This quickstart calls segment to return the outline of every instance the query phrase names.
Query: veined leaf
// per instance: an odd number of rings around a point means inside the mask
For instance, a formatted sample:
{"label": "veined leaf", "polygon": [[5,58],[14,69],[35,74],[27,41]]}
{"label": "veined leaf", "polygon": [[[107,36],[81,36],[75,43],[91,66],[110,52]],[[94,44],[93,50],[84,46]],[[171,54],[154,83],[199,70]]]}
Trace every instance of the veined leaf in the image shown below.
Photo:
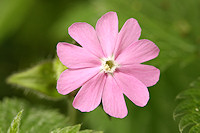
{"label": "veined leaf", "polygon": [[21,122],[21,118],[23,110],[21,110],[15,117],[12,122],[10,127],[7,132],[8,133],[19,133],[19,127]]}
{"label": "veined leaf", "polygon": [[103,133],[103,131],[99,131],[87,130],[83,130],[78,133]]}
{"label": "veined leaf", "polygon": [[[20,129],[20,133],[71,133],[103,133],[99,131],[87,130],[79,131],[81,126],[79,123],[79,125],[71,126],[67,126],[69,122],[67,117],[63,115],[56,110],[50,109],[46,109],[40,106],[34,106],[29,103],[29,102],[19,99],[9,99],[7,98],[0,102],[0,133],[6,132],[7,128],[8,129],[8,133],[18,133]],[[23,111],[23,116],[21,120],[22,113]]]}
{"label": "veined leaf", "polygon": [[196,125],[191,128],[189,133],[199,133],[200,131],[200,125]]}
{"label": "veined leaf", "polygon": [[57,129],[51,132],[52,133],[104,133],[101,131],[97,131],[89,130],[85,130],[79,131],[81,126],[80,124],[73,126],[69,126],[61,129]]}
{"label": "veined leaf", "polygon": [[76,125],[74,126],[69,126],[61,129],[57,129],[51,132],[52,133],[78,133],[80,129],[81,125]]}
{"label": "veined leaf", "polygon": [[186,90],[178,95],[177,98],[177,99],[181,100],[180,104],[177,106],[175,110],[173,115],[175,120],[177,117],[180,118],[179,126],[179,130],[181,133],[185,131],[189,130],[189,133],[196,133],[200,131],[200,95],[200,77],[199,79],[191,84],[191,88]]}
{"label": "veined leaf", "polygon": [[[23,116],[21,120],[20,129],[20,133],[28,133],[26,132],[33,133],[48,133],[53,130],[57,128],[62,128],[68,125],[68,117],[65,116],[61,114],[56,110],[50,109],[46,109],[42,107],[38,106],[31,105],[29,102],[19,99],[10,99],[6,98],[1,102],[0,103],[0,126],[3,132],[5,133],[8,129],[11,124],[11,126],[9,130],[10,133],[15,130],[15,131],[19,130],[17,128],[20,120],[20,116],[22,112],[20,112],[23,108]],[[12,123],[12,124],[9,123],[13,122]],[[18,114],[17,116],[15,115]]]}

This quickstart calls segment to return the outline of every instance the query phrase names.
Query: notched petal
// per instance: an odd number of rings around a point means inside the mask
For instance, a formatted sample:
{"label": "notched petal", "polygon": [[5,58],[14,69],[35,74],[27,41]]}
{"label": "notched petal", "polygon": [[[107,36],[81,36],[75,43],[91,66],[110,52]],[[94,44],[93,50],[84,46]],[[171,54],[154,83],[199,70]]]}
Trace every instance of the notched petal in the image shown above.
{"label": "notched petal", "polygon": [[61,62],[66,66],[70,68],[78,68],[95,67],[100,66],[101,63],[98,57],[95,56],[89,52],[85,49],[81,47],[73,45],[68,43],[62,42],[61,42],[57,44],[57,54]]}
{"label": "notched petal", "polygon": [[121,51],[122,51],[130,45],[137,41],[138,41],[139,38],[141,34],[141,30],[140,25],[139,25],[137,20],[133,18],[131,18],[127,20],[120,31],[118,37],[117,42],[117,46],[115,48],[115,55],[118,56]]}
{"label": "notched petal", "polygon": [[98,74],[89,80],[89,81],[85,83],[77,94],[73,102],[73,104],[74,108],[78,109],[83,112],[89,112],[93,110],[100,104],[102,96],[103,89],[105,84],[105,81],[106,77],[104,73],[100,73]]}
{"label": "notched petal", "polygon": [[145,39],[141,39],[143,40],[140,40],[132,44],[121,52],[117,58],[118,59],[116,59],[119,64],[131,65],[137,63],[142,63],[148,61],[157,57],[159,53],[160,50],[159,49],[152,41]]}
{"label": "notched petal", "polygon": [[101,46],[97,37],[95,29],[90,25],[88,23],[82,22],[77,22],[79,23],[75,23],[71,25],[68,29],[69,35],[83,47],[93,54],[100,58],[104,56]]}
{"label": "notched petal", "polygon": [[118,118],[124,118],[127,114],[128,112],[124,98],[122,90],[117,84],[114,78],[110,75],[108,75],[106,80],[105,87],[104,87],[102,100],[103,106],[104,111],[111,116]]}
{"label": "notched petal", "polygon": [[103,49],[104,53],[106,57],[111,56],[113,54],[117,39],[118,33],[118,18],[116,13],[114,12],[109,12],[107,13],[100,18],[97,22],[96,27],[96,32],[99,40]]}
{"label": "notched petal", "polygon": [[115,80],[116,78],[117,83],[121,89],[122,89],[124,94],[135,104],[138,106],[143,107],[146,105],[149,99],[149,93],[147,88],[142,82],[138,80],[134,77],[130,75],[119,72],[116,72],[114,75]]}
{"label": "notched petal", "polygon": [[81,86],[90,79],[94,76],[99,72],[99,67],[95,67],[97,68],[92,68],[76,69],[68,69],[63,72],[60,76],[57,82],[57,91],[61,94],[65,95],[73,91]]}

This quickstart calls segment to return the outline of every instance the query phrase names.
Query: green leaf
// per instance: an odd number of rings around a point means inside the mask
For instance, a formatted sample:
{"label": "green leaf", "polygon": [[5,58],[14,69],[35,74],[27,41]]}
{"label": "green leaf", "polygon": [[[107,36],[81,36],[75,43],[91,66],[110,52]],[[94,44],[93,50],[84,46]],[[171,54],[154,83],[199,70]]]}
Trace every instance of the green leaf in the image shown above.
{"label": "green leaf", "polygon": [[56,60],[54,61],[46,61],[37,65],[33,67],[28,69],[28,70],[16,73],[10,76],[7,81],[9,82],[7,83],[13,84],[19,86],[19,87],[29,91],[34,90],[34,92],[38,92],[35,94],[41,95],[44,97],[48,97],[55,98],[63,96],[59,94],[56,89],[56,82],[57,82],[56,78],[58,77],[58,72],[60,75],[60,72],[64,69],[60,68],[62,67],[61,63]]}
{"label": "green leaf", "polygon": [[104,133],[101,131],[97,131],[89,130],[85,130],[79,131],[81,126],[80,124],[73,126],[69,126],[61,129],[57,129],[51,132],[52,133]]}
{"label": "green leaf", "polygon": [[[18,133],[20,129],[20,133],[28,133],[26,132],[33,133],[78,133],[80,129],[81,125],[70,126],[66,126],[68,125],[69,121],[68,117],[65,116],[60,113],[56,110],[50,109],[46,109],[42,107],[37,105],[33,105],[28,102],[21,99],[10,99],[6,98],[1,102],[0,103],[0,133],[3,132],[7,132],[5,131],[9,128],[8,133]],[[80,131],[80,133],[103,133],[101,132],[90,130],[82,130],[84,131]],[[21,117],[23,111],[23,116],[21,120]],[[9,127],[11,124],[10,129]],[[14,115],[18,114],[17,115],[17,116]],[[15,117],[14,119],[12,118]]]}
{"label": "green leaf", "polygon": [[87,130],[83,130],[78,133],[103,133],[103,131],[99,131]]}
{"label": "green leaf", "polygon": [[62,129],[57,129],[51,132],[52,133],[78,133],[78,132],[80,129],[81,125],[79,124],[80,125],[70,126],[66,127]]}
{"label": "green leaf", "polygon": [[21,118],[23,110],[21,110],[15,117],[12,122],[10,127],[7,132],[8,133],[19,133],[19,128],[21,120]]}
{"label": "green leaf", "polygon": [[179,118],[180,118],[179,125],[179,131],[181,132],[185,131],[189,131],[189,133],[195,133],[200,131],[200,95],[200,77],[199,79],[192,83],[190,88],[184,91],[177,96],[177,99],[182,100],[176,108],[173,114],[174,118],[174,119]]}
{"label": "green leaf", "polygon": [[199,133],[200,131],[200,125],[196,125],[191,128],[189,133]]}
{"label": "green leaf", "polygon": [[[49,132],[58,128],[62,128],[68,125],[68,117],[65,116],[60,113],[56,110],[52,109],[46,109],[40,106],[30,104],[29,102],[19,99],[10,99],[6,98],[1,102],[0,103],[0,126],[2,130],[2,132],[6,132],[8,129],[10,124],[15,116],[19,111],[23,109],[23,116],[21,120],[20,131],[20,133],[28,133],[26,132],[33,133],[49,133]],[[20,120],[17,118],[19,118],[21,114],[19,113],[15,119],[17,119],[13,121]]]}

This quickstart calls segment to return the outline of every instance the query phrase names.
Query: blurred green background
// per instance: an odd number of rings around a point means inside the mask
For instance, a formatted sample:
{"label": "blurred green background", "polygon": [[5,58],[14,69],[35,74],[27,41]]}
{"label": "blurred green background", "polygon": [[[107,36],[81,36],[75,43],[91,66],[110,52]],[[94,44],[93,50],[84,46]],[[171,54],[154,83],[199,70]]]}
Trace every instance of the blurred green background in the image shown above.
{"label": "blurred green background", "polygon": [[[59,109],[64,115],[66,110],[71,116],[71,124],[83,123],[82,127],[103,131],[107,133],[178,133],[178,128],[177,121],[173,121],[173,111],[177,104],[175,99],[177,94],[188,87],[190,83],[200,75],[200,1],[198,0],[133,0],[53,0],[0,0],[0,96],[1,100],[7,97],[19,97],[27,100],[33,103],[39,104],[53,108]],[[109,118],[100,106],[95,110],[89,113],[82,113],[72,108],[69,110],[64,105],[71,107],[71,101],[66,105],[65,100],[53,100],[37,97],[33,93],[28,93],[19,87],[6,84],[7,77],[14,73],[25,70],[45,60],[50,60],[55,58],[56,54],[56,44],[61,41],[70,42],[72,43],[73,41],[68,34],[67,28],[74,22],[86,22],[94,26],[99,18],[108,11],[113,11],[117,12],[119,20],[119,27],[120,29],[126,20],[132,17],[137,19],[142,29],[141,39],[146,38],[156,43],[160,49],[160,55],[155,59],[147,63],[158,67],[161,71],[160,81],[154,86],[149,88],[151,98],[147,106],[143,108],[135,106],[132,102],[127,99],[126,100],[129,113],[127,117],[123,119]]]}

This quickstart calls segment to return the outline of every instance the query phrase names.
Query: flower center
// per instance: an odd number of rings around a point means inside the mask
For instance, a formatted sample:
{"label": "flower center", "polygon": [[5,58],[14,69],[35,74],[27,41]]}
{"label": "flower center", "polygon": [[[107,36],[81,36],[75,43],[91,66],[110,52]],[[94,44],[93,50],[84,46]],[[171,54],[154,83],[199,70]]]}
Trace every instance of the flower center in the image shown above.
{"label": "flower center", "polygon": [[108,73],[112,74],[119,65],[115,62],[114,57],[107,57],[109,58],[105,58],[101,59],[102,63],[101,67],[101,71],[105,71],[103,72]]}

